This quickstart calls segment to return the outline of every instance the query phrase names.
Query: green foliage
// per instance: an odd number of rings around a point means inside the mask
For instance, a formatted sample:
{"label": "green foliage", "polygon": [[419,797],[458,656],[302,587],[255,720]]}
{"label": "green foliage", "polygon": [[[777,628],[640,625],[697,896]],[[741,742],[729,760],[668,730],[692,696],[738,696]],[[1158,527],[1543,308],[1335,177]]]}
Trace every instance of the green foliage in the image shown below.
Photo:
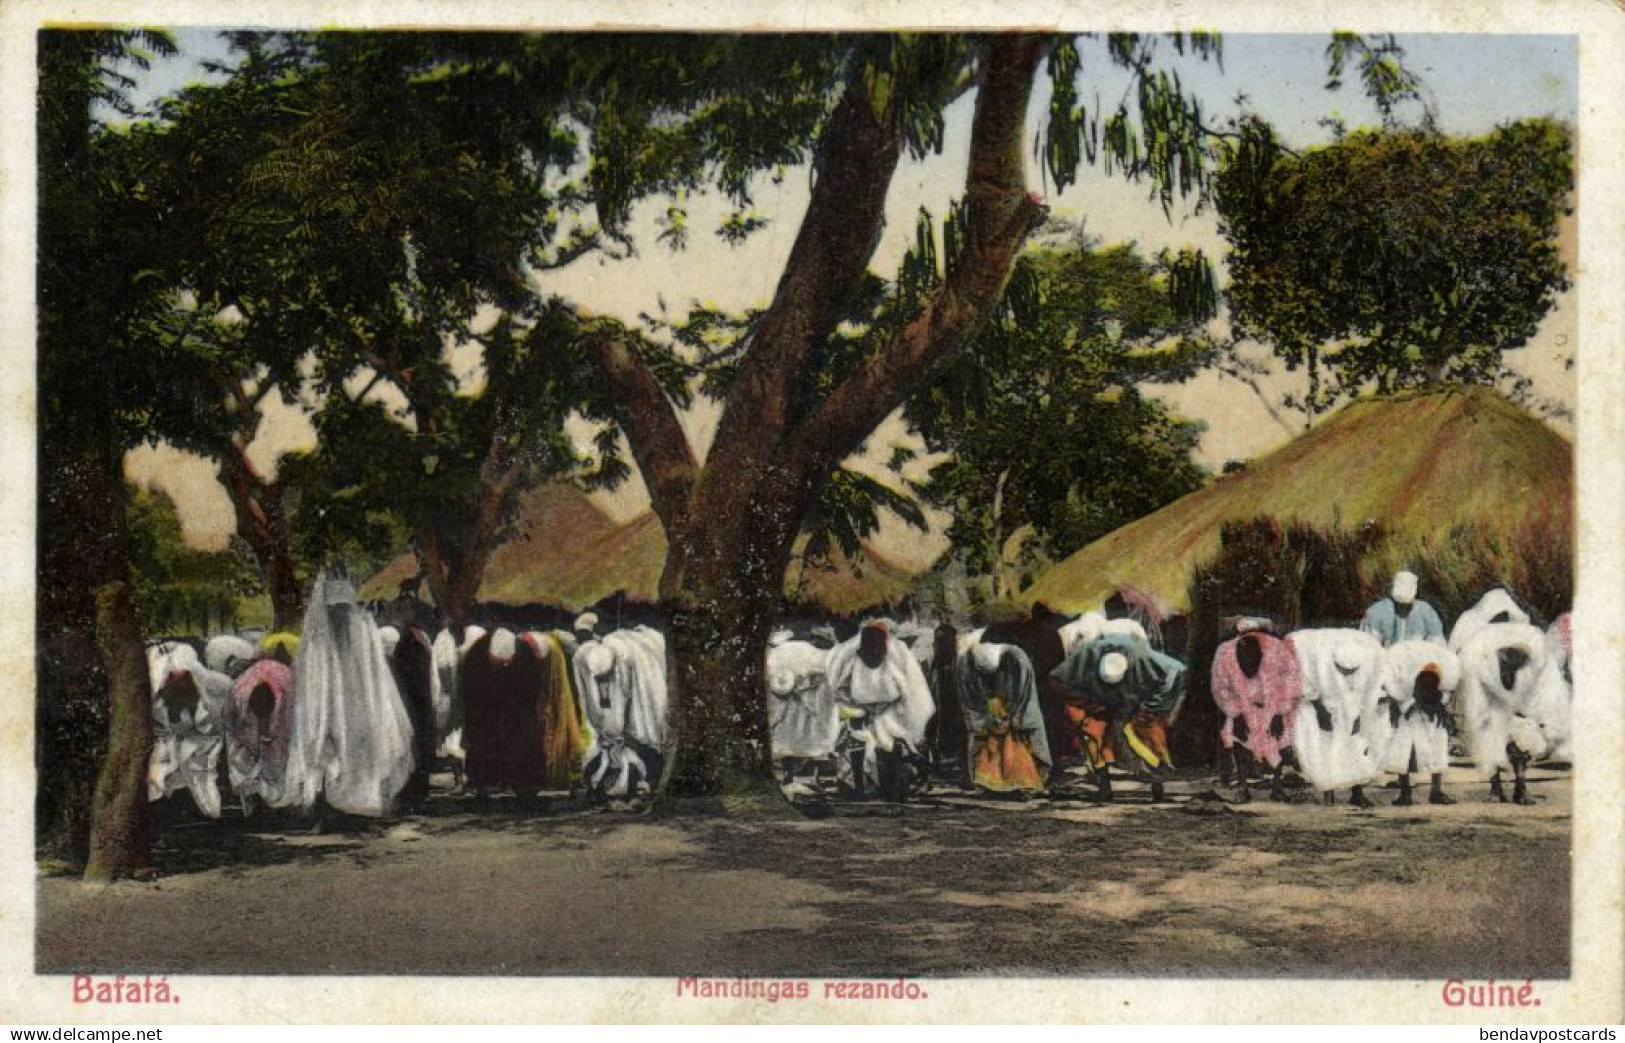
{"label": "green foliage", "polygon": [[1265,340],[1290,369],[1310,367],[1309,398],[1290,404],[1314,414],[1371,386],[1382,392],[1454,382],[1509,386],[1515,397],[1528,390],[1503,364],[1504,353],[1526,344],[1569,281],[1558,247],[1558,227],[1572,189],[1572,140],[1566,127],[1548,120],[1532,120],[1505,126],[1482,138],[1456,139],[1421,130],[1362,131],[1300,156],[1283,151],[1263,124],[1248,125],[1215,189],[1232,280],[1226,296],[1239,334]]}
{"label": "green foliage", "polygon": [[1103,249],[1037,248],[1024,255],[1007,293],[1006,305],[973,346],[908,403],[905,415],[932,451],[952,455],[934,467],[922,491],[927,501],[953,511],[950,541],[970,569],[987,572],[1013,564],[1003,560],[1011,534],[1031,526],[1030,549],[1055,559],[1199,486],[1204,475],[1191,458],[1202,428],[1175,416],[1140,390],[1141,384],[1179,382],[1197,373],[1209,351],[1199,332],[1212,307],[1211,272],[1194,251],[1148,263],[1128,244]]}
{"label": "green foliage", "polygon": [[1334,32],[1326,51],[1328,61],[1327,90],[1338,90],[1351,60],[1355,66],[1365,93],[1377,106],[1384,127],[1393,128],[1399,125],[1398,110],[1407,103],[1421,107],[1420,125],[1431,130],[1436,120],[1436,113],[1419,77],[1403,66],[1404,53],[1393,34],[1386,34],[1369,41],[1357,33]]}
{"label": "green foliage", "polygon": [[226,551],[208,552],[189,547],[183,540],[180,520],[173,500],[162,491],[129,486],[127,490],[131,543],[131,561],[137,608],[145,634],[205,633],[235,625],[239,602],[261,592],[257,569],[248,548],[237,541]]}

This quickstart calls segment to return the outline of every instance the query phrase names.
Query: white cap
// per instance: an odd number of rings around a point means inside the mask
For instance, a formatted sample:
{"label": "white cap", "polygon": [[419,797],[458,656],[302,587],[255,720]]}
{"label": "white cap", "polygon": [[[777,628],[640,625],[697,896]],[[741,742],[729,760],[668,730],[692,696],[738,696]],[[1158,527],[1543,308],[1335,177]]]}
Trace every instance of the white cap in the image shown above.
{"label": "white cap", "polygon": [[510,630],[506,628],[499,628],[491,635],[490,653],[493,658],[502,661],[512,660],[517,649],[517,636]]}
{"label": "white cap", "polygon": [[788,642],[792,639],[793,635],[792,631],[785,629],[774,630],[768,640],[769,647],[778,647]]}
{"label": "white cap", "polygon": [[607,646],[601,643],[594,643],[584,646],[583,651],[585,664],[592,675],[596,677],[603,677],[607,675],[613,670],[615,663],[615,656],[613,651]]}
{"label": "white cap", "polygon": [[589,611],[582,614],[575,620],[573,627],[574,631],[590,630],[594,629],[599,622],[599,617],[594,613]]}
{"label": "white cap", "polygon": [[1332,653],[1332,658],[1335,666],[1340,670],[1346,673],[1352,673],[1362,666],[1366,658],[1364,648],[1351,643],[1335,644]]}
{"label": "white cap", "polygon": [[780,696],[785,696],[792,692],[795,686],[796,678],[793,672],[786,670],[778,670],[772,672],[769,679],[770,688],[773,693]]}
{"label": "white cap", "polygon": [[1101,658],[1097,671],[1099,679],[1103,682],[1109,684],[1118,683],[1126,674],[1128,667],[1128,659],[1123,653],[1113,651],[1108,653]]}
{"label": "white cap", "polygon": [[386,626],[378,629],[378,641],[386,656],[393,655],[399,643],[401,635],[399,629],[393,626]]}
{"label": "white cap", "polygon": [[1418,579],[1416,575],[1408,571],[1401,571],[1395,575],[1392,586],[1391,595],[1394,601],[1401,604],[1408,604],[1415,600],[1418,588]]}
{"label": "white cap", "polygon": [[979,643],[971,648],[970,655],[977,669],[984,674],[991,674],[997,671],[1005,646],[994,644]]}

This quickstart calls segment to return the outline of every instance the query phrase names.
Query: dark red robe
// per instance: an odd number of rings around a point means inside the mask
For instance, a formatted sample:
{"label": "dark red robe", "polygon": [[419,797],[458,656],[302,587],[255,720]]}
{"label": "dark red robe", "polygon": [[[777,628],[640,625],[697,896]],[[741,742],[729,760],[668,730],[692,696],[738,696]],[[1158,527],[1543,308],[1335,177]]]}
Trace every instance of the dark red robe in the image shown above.
{"label": "dark red robe", "polygon": [[547,779],[542,730],[546,689],[545,665],[527,641],[516,640],[513,658],[502,663],[491,656],[491,634],[483,635],[467,650],[459,672],[459,686],[464,705],[464,745],[468,783],[477,790],[505,786],[528,795],[541,788]]}

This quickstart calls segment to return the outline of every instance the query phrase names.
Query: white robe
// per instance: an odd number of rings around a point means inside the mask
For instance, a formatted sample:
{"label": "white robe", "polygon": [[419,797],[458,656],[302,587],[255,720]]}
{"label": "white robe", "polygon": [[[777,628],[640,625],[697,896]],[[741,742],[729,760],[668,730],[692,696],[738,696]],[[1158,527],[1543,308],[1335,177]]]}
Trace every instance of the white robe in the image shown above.
{"label": "white robe", "polygon": [[[833,696],[827,683],[827,666],[831,653],[808,642],[791,640],[770,648],[767,657],[767,669],[770,682],[779,677],[780,683],[770,685],[768,696],[773,753],[775,757],[824,758],[833,754],[839,731],[839,721]],[[788,691],[779,692],[788,685]]]}
{"label": "white robe", "polygon": [[829,651],[828,678],[831,694],[838,707],[844,705],[867,710],[867,715],[851,729],[853,736],[865,742],[865,772],[878,784],[878,765],[875,750],[891,751],[900,740],[919,752],[924,749],[925,729],[937,710],[923,671],[904,643],[889,637],[886,658],[877,668],[866,667],[857,656],[861,633]]}
{"label": "white robe", "polygon": [[349,584],[336,583],[319,574],[307,612],[295,666],[297,694],[282,805],[309,809],[323,793],[331,806],[345,813],[377,817],[386,815],[414,769],[412,727],[370,615],[357,604]]}
{"label": "white robe", "polygon": [[[1385,705],[1379,706],[1373,725],[1373,746],[1385,771],[1403,774],[1412,771],[1431,774],[1445,771],[1449,764],[1449,735],[1443,721],[1430,720],[1414,700],[1414,686],[1418,675],[1428,663],[1439,667],[1441,704],[1448,707],[1459,684],[1461,672],[1458,659],[1448,648],[1430,641],[1409,640],[1400,642],[1383,650],[1380,686]],[[1398,707],[1400,718],[1396,727],[1388,710],[1387,701]],[[1416,767],[1410,767],[1414,753]]]}
{"label": "white robe", "polygon": [[[1370,725],[1377,713],[1382,647],[1376,636],[1360,631],[1347,629],[1313,629],[1298,631],[1289,636],[1298,659],[1303,682],[1304,703],[1299,710],[1293,745],[1304,774],[1316,788],[1323,791],[1369,783],[1379,775],[1378,751],[1373,749],[1374,730]],[[1319,700],[1331,718],[1331,730],[1322,730],[1312,704]],[[1354,666],[1347,670],[1337,664],[1338,652]]]}
{"label": "white robe", "polygon": [[1065,652],[1070,655],[1076,648],[1107,635],[1125,635],[1135,638],[1146,647],[1150,647],[1146,632],[1142,624],[1131,618],[1109,619],[1102,612],[1090,611],[1084,613],[1074,620],[1061,626],[1058,631]]}
{"label": "white robe", "polygon": [[1486,592],[1474,606],[1464,611],[1457,619],[1450,633],[1448,644],[1451,650],[1459,654],[1467,642],[1496,616],[1502,614],[1506,616],[1505,623],[1526,624],[1531,622],[1529,617],[1503,588],[1495,587]]}
{"label": "white robe", "polygon": [[[665,642],[662,633],[640,625],[580,644],[572,661],[578,695],[593,732],[584,757],[584,766],[602,757],[599,769],[589,782],[613,797],[628,793],[632,768],[641,771],[648,782],[649,767],[630,742],[662,752],[667,744],[668,688],[665,673]],[[591,662],[599,657],[598,648],[608,652],[608,670],[595,672]]]}
{"label": "white robe", "polygon": [[208,669],[234,677],[241,673],[259,654],[255,644],[235,634],[221,634],[209,639],[205,646],[203,660]]}
{"label": "white robe", "polygon": [[[1527,623],[1486,624],[1470,637],[1461,651],[1462,678],[1461,697],[1470,752],[1485,778],[1512,764],[1506,748],[1509,742],[1533,758],[1563,758],[1570,755],[1570,716],[1572,693],[1544,632]],[[1518,649],[1529,658],[1517,672],[1509,689],[1502,681],[1498,653],[1503,649]]]}
{"label": "white robe", "polygon": [[[153,725],[154,744],[148,767],[148,800],[164,798],[186,789],[202,813],[211,818],[221,817],[221,798],[218,782],[218,765],[224,746],[226,710],[231,697],[231,677],[206,668],[189,645],[172,645],[162,649],[148,649],[149,673],[154,679]],[[157,696],[173,672],[189,673],[199,695],[196,709],[181,713],[178,720],[172,721]]]}

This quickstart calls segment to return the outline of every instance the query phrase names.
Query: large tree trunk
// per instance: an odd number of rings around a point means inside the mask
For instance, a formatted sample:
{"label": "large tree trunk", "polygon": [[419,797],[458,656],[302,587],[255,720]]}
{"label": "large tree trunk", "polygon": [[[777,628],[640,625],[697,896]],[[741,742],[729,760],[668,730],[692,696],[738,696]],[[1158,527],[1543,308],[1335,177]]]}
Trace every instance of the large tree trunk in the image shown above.
{"label": "large tree trunk", "polygon": [[97,774],[107,745],[108,707],[106,680],[96,649],[96,621],[88,570],[92,565],[79,538],[63,538],[64,533],[79,533],[106,508],[104,482],[91,482],[93,470],[60,429],[42,414],[39,481],[40,501],[36,535],[38,548],[36,748],[36,837],[42,857],[82,867],[89,855],[90,810]]}
{"label": "large tree trunk", "polygon": [[222,461],[222,475],[236,514],[238,531],[254,551],[264,573],[273,608],[273,627],[279,630],[299,628],[304,614],[303,591],[294,564],[290,526],[280,481],[266,481],[248,459],[245,446],[237,444]]}
{"label": "large tree trunk", "polygon": [[47,451],[41,455],[51,470],[42,474],[42,533],[65,549],[42,552],[41,578],[56,589],[42,599],[42,626],[67,625],[61,634],[42,634],[40,701],[40,791],[59,790],[50,803],[41,800],[41,810],[49,814],[45,852],[85,865],[87,875],[102,878],[146,872],[151,860],[146,794],[147,767],[152,745],[151,698],[144,646],[130,585],[126,501],[119,460],[105,416],[93,420],[87,413],[76,424],[50,425],[50,434],[78,444],[79,452]]}
{"label": "large tree trunk", "polygon": [[[42,822],[52,835],[45,846],[78,861],[81,854],[97,873],[145,868],[150,862],[144,781],[152,738],[145,652],[131,594],[129,535],[116,390],[117,330],[133,285],[124,270],[108,270],[109,252],[100,236],[97,187],[99,175],[91,160],[90,88],[100,77],[99,33],[47,32],[40,35],[39,179],[41,194],[38,267],[40,464],[38,517],[40,638],[38,785]],[[90,791],[90,765],[106,750],[103,776]]]}
{"label": "large tree trunk", "polygon": [[154,740],[151,724],[152,696],[143,644],[129,582],[116,579],[95,591],[98,649],[108,682],[111,717],[109,749],[97,782],[91,813],[90,851],[84,875],[89,879],[114,879],[125,876],[142,876],[151,872],[151,841],[147,805],[148,766]]}
{"label": "large tree trunk", "polygon": [[768,495],[753,497],[758,509],[732,516],[736,522],[688,525],[668,534],[669,551],[659,590],[667,615],[673,752],[666,774],[668,791],[680,795],[723,795],[769,791],[773,784],[765,668],[767,651],[800,518],[793,501]]}

